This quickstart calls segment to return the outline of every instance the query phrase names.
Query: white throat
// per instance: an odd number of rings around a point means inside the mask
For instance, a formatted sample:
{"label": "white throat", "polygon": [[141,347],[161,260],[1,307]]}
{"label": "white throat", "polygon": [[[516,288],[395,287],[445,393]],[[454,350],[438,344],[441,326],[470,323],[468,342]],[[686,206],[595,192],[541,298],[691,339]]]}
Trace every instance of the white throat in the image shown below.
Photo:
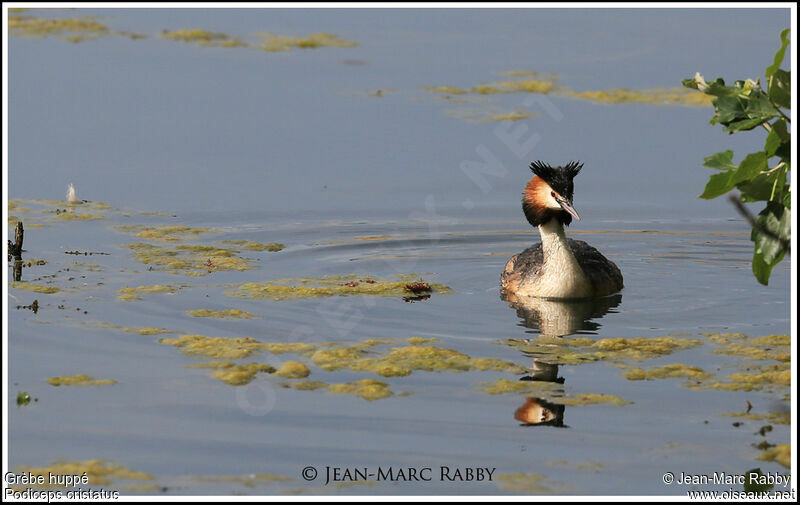
{"label": "white throat", "polygon": [[543,248],[543,265],[542,274],[537,286],[538,296],[565,298],[579,298],[592,296],[592,288],[589,280],[578,263],[568,243],[563,226],[558,219],[553,218],[538,227],[540,232]]}

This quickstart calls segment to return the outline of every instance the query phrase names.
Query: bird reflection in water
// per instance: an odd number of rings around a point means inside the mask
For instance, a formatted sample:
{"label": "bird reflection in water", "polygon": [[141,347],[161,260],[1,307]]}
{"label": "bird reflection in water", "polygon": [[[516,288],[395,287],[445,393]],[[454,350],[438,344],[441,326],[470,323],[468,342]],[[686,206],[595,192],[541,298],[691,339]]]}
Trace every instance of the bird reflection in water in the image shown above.
{"label": "bird reflection in water", "polygon": [[[601,325],[597,321],[620,304],[622,298],[621,294],[608,297],[573,300],[559,300],[530,297],[520,297],[504,291],[501,296],[516,312],[521,321],[521,325],[555,341],[551,345],[555,346],[559,345],[557,341],[575,333],[584,333],[595,334]],[[558,403],[557,398],[565,393],[563,387],[559,387],[555,397],[545,398],[530,397],[514,412],[514,418],[524,426],[544,426],[567,427],[564,423],[565,405]],[[519,378],[523,381],[537,381],[563,385],[565,381],[564,377],[559,377],[559,363],[549,355],[533,352],[523,353],[532,359],[532,363],[529,374]]]}

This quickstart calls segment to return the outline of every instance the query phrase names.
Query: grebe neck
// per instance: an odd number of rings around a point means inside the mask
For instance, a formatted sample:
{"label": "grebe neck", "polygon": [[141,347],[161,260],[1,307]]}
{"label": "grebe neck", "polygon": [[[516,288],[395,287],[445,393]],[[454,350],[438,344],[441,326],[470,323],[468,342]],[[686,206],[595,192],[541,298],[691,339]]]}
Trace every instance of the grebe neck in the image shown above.
{"label": "grebe neck", "polygon": [[542,272],[543,296],[565,298],[578,298],[591,296],[592,292],[591,283],[579,265],[568,242],[562,223],[557,218],[553,218],[538,226],[542,240],[543,252],[543,268]]}

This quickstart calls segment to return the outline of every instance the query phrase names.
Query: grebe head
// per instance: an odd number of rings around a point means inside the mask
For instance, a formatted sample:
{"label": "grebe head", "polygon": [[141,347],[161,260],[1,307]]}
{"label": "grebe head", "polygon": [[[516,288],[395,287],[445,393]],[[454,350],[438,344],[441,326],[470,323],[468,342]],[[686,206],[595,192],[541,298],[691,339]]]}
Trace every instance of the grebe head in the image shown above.
{"label": "grebe head", "polygon": [[580,221],[579,215],[573,206],[574,178],[580,171],[584,164],[576,162],[569,162],[564,166],[552,167],[542,161],[535,161],[529,166],[535,175],[528,183],[523,194],[522,204],[524,213],[530,224],[536,227],[546,223],[553,218],[558,219],[562,225],[570,225],[573,216]]}

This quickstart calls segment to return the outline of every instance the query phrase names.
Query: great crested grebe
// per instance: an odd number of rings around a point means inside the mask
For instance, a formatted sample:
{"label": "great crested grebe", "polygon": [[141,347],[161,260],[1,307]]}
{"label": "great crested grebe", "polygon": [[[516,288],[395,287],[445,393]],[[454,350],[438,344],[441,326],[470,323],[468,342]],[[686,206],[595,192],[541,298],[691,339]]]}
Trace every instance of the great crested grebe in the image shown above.
{"label": "great crested grebe", "polygon": [[505,292],[520,296],[568,299],[606,296],[623,289],[623,279],[619,268],[596,249],[583,241],[569,239],[565,236],[564,225],[569,225],[574,217],[579,220],[579,216],[573,207],[573,180],[584,165],[576,162],[571,162],[562,167],[552,167],[540,161],[535,161],[529,166],[535,175],[528,183],[523,194],[522,207],[529,224],[539,229],[542,241],[509,259],[501,275],[501,287]]}

